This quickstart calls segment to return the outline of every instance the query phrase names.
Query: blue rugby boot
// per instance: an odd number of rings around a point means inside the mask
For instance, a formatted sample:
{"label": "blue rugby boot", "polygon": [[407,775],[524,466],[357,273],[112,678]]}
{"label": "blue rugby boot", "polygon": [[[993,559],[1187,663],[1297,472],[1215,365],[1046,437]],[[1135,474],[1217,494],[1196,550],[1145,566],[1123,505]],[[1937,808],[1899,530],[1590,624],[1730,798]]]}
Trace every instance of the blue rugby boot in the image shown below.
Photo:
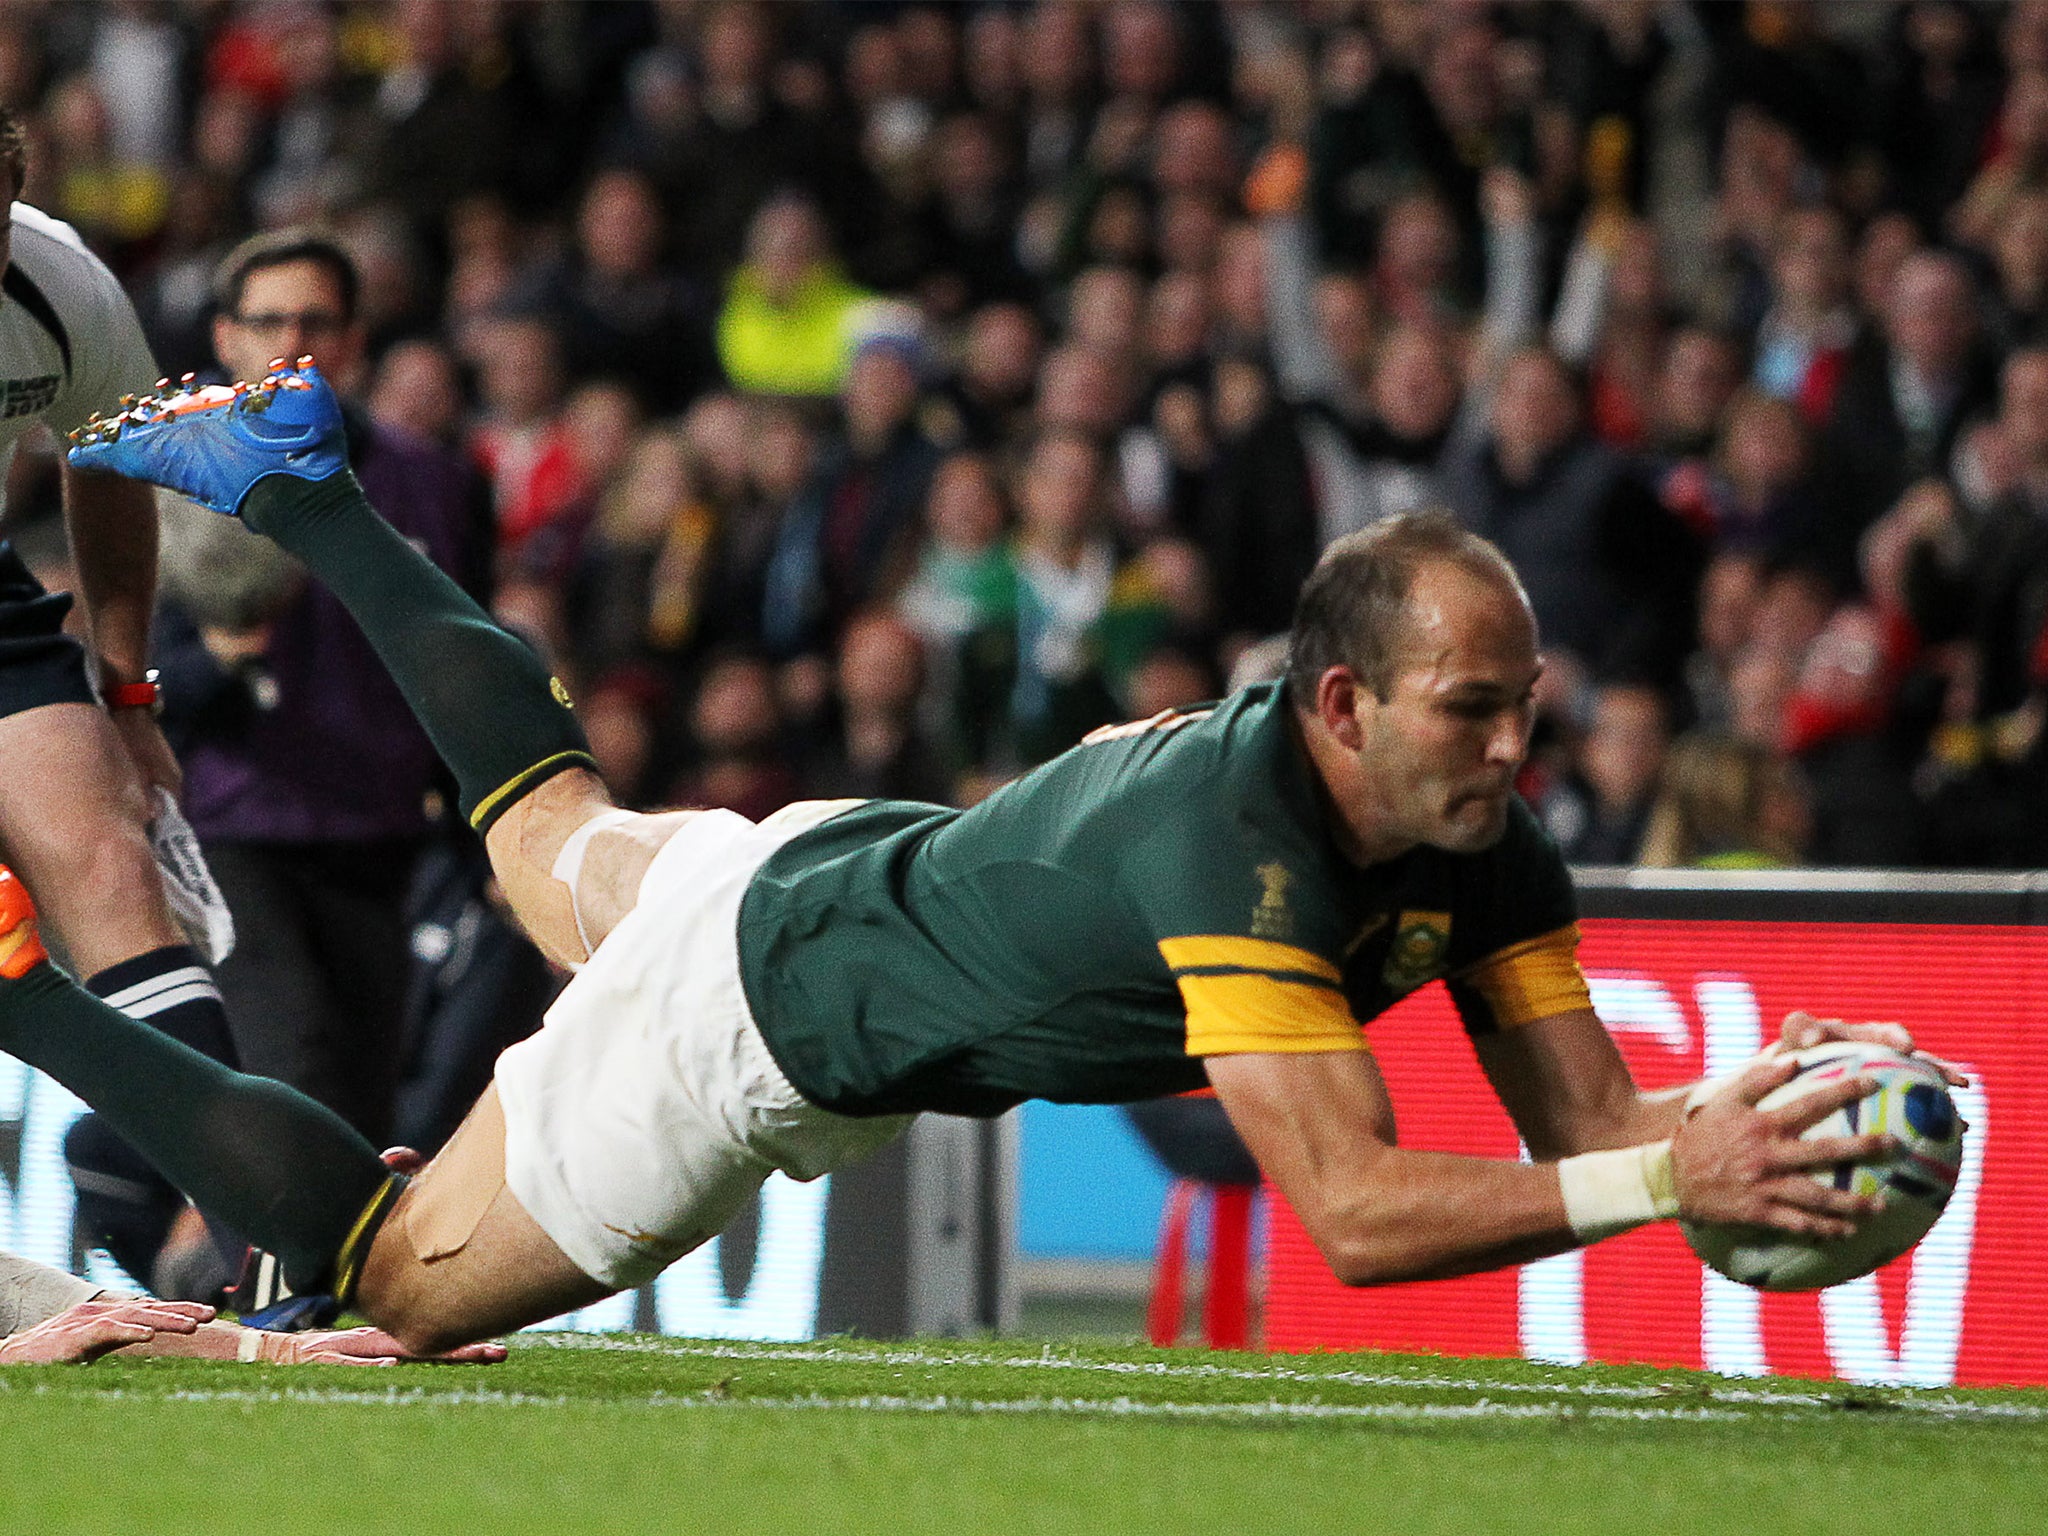
{"label": "blue rugby boot", "polygon": [[190,375],[172,392],[123,399],[123,408],[108,418],[97,415],[69,435],[68,462],[81,469],[110,472],[168,487],[222,514],[238,516],[251,488],[261,479],[280,473],[311,481],[323,480],[347,467],[342,419],[336,397],[309,357],[292,366],[278,364],[261,382],[192,387]]}

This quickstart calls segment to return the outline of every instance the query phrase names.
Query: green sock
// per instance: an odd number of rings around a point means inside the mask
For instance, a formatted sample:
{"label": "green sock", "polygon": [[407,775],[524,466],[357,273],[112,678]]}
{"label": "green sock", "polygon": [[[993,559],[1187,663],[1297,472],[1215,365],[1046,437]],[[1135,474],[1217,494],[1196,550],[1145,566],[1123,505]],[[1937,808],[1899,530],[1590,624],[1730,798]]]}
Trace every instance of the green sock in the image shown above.
{"label": "green sock", "polygon": [[314,482],[279,473],[258,481],[241,508],[242,520],[298,557],[332,590],[361,626],[459,784],[463,814],[480,833],[537,784],[570,767],[596,767],[564,691],[529,646],[496,624],[457,584],[416,550],[371,508],[351,472]]}
{"label": "green sock", "polygon": [[280,1083],[235,1072],[96,998],[44,962],[19,979],[0,979],[0,1050],[44,1072],[78,1095],[201,1208],[282,1261],[289,1284],[301,1293],[328,1285],[337,1258],[390,1176],[374,1149],[332,1111]]}

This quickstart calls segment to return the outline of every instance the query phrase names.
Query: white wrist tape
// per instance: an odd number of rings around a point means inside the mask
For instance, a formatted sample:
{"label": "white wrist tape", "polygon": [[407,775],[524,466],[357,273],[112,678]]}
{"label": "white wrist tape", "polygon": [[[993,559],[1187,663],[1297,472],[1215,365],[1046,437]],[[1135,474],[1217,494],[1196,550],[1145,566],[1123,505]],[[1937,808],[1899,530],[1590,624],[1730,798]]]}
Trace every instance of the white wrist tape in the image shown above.
{"label": "white wrist tape", "polygon": [[260,1359],[263,1351],[264,1337],[262,1331],[254,1328],[246,1328],[238,1338],[236,1359],[241,1363],[255,1363]]}
{"label": "white wrist tape", "polygon": [[1654,1143],[1582,1154],[1561,1160],[1557,1167],[1568,1223],[1583,1242],[1591,1243],[1679,1213],[1669,1140]]}

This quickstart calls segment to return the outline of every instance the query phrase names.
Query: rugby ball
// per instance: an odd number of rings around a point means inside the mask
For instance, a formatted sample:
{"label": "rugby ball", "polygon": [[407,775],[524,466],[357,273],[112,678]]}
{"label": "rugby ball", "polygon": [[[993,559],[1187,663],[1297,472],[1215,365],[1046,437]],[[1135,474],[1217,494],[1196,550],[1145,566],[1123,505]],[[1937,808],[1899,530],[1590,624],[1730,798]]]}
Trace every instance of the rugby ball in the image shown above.
{"label": "rugby ball", "polygon": [[1833,1240],[1804,1239],[1762,1228],[1681,1223],[1689,1245],[1702,1261],[1728,1278],[1767,1291],[1815,1290],[1859,1277],[1904,1254],[1930,1229],[1946,1205],[1961,1171],[1964,1127],[1944,1079],[1931,1064],[1878,1045],[1856,1042],[1832,1042],[1797,1052],[1798,1074],[1760,1100],[1760,1109],[1774,1109],[1851,1076],[1865,1076],[1879,1085],[1871,1094],[1838,1109],[1802,1134],[1809,1139],[1879,1132],[1896,1136],[1900,1147],[1890,1159],[1876,1164],[1839,1164],[1813,1171],[1816,1179],[1838,1189],[1881,1197],[1885,1207],[1847,1237]]}

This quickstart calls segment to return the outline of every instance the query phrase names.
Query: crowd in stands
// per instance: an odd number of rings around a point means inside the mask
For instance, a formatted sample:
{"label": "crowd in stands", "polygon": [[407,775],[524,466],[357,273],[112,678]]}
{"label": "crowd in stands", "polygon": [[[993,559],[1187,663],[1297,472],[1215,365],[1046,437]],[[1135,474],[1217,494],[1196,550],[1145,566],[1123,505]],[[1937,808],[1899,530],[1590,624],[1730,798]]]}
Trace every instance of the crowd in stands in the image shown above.
{"label": "crowd in stands", "polygon": [[[1588,863],[2041,866],[2048,850],[2048,4],[1381,0],[1041,0],[1028,4],[199,0],[0,9],[0,95],[36,125],[29,200],[74,223],[129,284],[166,372],[208,369],[212,266],[251,230],[311,224],[334,230],[361,267],[372,348],[354,388],[383,424],[463,448],[488,474],[496,515],[498,612],[556,659],[621,797],[767,811],[795,796],[900,795],[969,802],[1109,720],[1149,715],[1273,674],[1296,587],[1327,542],[1393,512],[1443,503],[1510,553],[1528,587],[1547,645],[1537,739],[1523,787],[1571,858]],[[47,471],[24,462],[13,490],[18,525],[47,510]]]}

